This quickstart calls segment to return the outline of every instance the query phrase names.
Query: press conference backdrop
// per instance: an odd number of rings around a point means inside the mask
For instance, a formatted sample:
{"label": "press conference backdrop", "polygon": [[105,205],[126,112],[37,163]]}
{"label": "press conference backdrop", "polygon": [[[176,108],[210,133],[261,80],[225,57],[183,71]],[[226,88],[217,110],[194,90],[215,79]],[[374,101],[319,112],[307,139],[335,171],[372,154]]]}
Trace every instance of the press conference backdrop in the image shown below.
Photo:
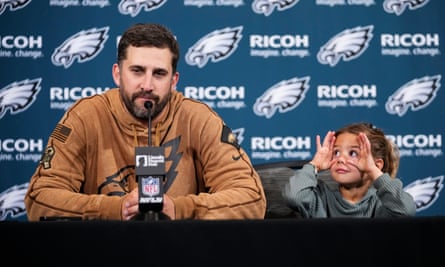
{"label": "press conference backdrop", "polygon": [[0,220],[27,220],[23,200],[30,178],[38,163],[49,135],[65,110],[80,98],[101,93],[114,87],[111,70],[116,58],[116,47],[123,30],[137,22],[156,22],[168,26],[175,34],[181,46],[179,91],[190,97],[201,100],[216,110],[237,135],[240,143],[255,164],[311,159],[315,151],[315,136],[352,122],[367,121],[384,130],[401,150],[401,164],[398,176],[402,179],[405,189],[416,198],[418,216],[445,215],[445,193],[442,189],[445,170],[442,140],[445,130],[445,91],[441,88],[445,67],[445,60],[440,42],[445,34],[445,0],[254,0],[149,0],[145,1],[77,0],[2,0],[0,7]]}

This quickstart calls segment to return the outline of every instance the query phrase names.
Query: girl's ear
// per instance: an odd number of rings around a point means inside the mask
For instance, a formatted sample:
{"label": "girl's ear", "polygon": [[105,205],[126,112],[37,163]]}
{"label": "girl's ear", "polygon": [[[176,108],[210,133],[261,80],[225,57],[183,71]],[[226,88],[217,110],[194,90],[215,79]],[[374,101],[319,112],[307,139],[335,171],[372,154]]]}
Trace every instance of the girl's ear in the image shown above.
{"label": "girl's ear", "polygon": [[384,163],[383,159],[375,159],[375,163],[377,167],[378,167],[381,171],[384,165]]}

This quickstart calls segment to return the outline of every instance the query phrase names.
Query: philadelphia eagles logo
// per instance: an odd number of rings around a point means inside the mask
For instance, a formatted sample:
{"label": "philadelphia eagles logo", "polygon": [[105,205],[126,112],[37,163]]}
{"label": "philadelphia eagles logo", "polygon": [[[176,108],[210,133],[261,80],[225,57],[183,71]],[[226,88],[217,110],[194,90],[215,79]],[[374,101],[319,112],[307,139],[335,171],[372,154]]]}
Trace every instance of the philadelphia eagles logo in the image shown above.
{"label": "philadelphia eagles logo", "polygon": [[274,115],[277,110],[281,113],[287,112],[295,108],[302,102],[309,87],[309,82],[310,78],[306,77],[300,78],[296,77],[291,79],[282,81],[276,84],[263,93],[263,95],[257,98],[256,102],[253,107],[253,112],[259,116],[264,116],[269,119]]}
{"label": "philadelphia eagles logo", "polygon": [[68,69],[73,63],[76,58],[80,64],[81,63],[91,60],[100,53],[104,46],[105,41],[109,38],[107,34],[110,27],[104,27],[99,29],[95,28],[87,30],[83,30],[77,33],[69,38],[61,45],[55,49],[52,55],[51,59],[53,64],[57,66],[63,66]]}
{"label": "philadelphia eagles logo", "polygon": [[413,112],[427,107],[433,100],[436,97],[437,91],[440,87],[440,83],[441,75],[437,75],[435,76],[426,76],[422,78],[413,80],[407,83],[401,87],[394,93],[389,97],[386,103],[385,107],[387,112],[391,114],[396,114],[399,116],[403,116],[407,112],[410,107]]}
{"label": "philadelphia eagles logo", "polygon": [[436,177],[430,177],[412,182],[412,183],[404,187],[404,191],[410,194],[413,198],[416,204],[416,211],[418,212],[426,209],[432,205],[439,197],[439,194],[443,187],[444,176],[438,176]]}
{"label": "philadelphia eagles logo", "polygon": [[32,1],[30,0],[0,0],[0,15],[5,11],[8,6],[9,6],[10,11],[15,11],[25,7],[27,5]]}
{"label": "philadelphia eagles logo", "polygon": [[20,185],[15,185],[9,188],[5,191],[0,193],[0,221],[4,221],[9,217],[13,219],[26,214],[24,200],[27,190],[29,183],[25,183]]}
{"label": "philadelphia eagles logo", "polygon": [[373,36],[372,32],[373,30],[373,25],[369,25],[361,28],[361,26],[351,29],[347,29],[338,34],[332,38],[323,46],[322,46],[317,55],[318,61],[322,64],[328,64],[332,67],[334,66],[342,59],[345,61],[349,61],[354,59],[358,57],[365,51],[368,46]]}
{"label": "philadelphia eagles logo", "polygon": [[273,12],[275,8],[279,11],[283,11],[292,7],[297,4],[300,0],[254,0],[252,3],[252,9],[255,13],[260,14],[265,14],[263,15],[268,16]]}
{"label": "philadelphia eagles logo", "polygon": [[168,1],[166,0],[123,0],[119,3],[118,8],[119,12],[124,15],[131,15],[131,17],[134,17],[139,14],[143,7],[146,12],[148,12],[159,8],[165,3]]}
{"label": "philadelphia eagles logo", "polygon": [[430,0],[385,0],[383,3],[383,7],[386,13],[393,13],[397,15],[401,15],[408,7],[410,10],[414,10],[422,7],[427,4]]}
{"label": "philadelphia eagles logo", "polygon": [[213,62],[218,62],[223,60],[227,58],[235,51],[238,46],[238,44],[242,37],[241,33],[243,29],[242,25],[237,27],[231,28],[228,27],[220,30],[216,30],[208,34],[202,38],[191,47],[189,48],[187,53],[185,57],[187,64],[191,65],[195,65],[201,68],[205,66],[210,59]]}
{"label": "philadelphia eagles logo", "polygon": [[239,128],[237,129],[233,129],[232,133],[235,135],[239,145],[243,142],[244,138],[244,136],[245,128]]}
{"label": "philadelphia eagles logo", "polygon": [[41,81],[41,77],[33,80],[28,80],[28,79],[18,82],[14,82],[1,89],[0,90],[0,120],[4,115],[8,109],[12,115],[25,111],[35,100],[38,93],[41,89],[40,85]]}

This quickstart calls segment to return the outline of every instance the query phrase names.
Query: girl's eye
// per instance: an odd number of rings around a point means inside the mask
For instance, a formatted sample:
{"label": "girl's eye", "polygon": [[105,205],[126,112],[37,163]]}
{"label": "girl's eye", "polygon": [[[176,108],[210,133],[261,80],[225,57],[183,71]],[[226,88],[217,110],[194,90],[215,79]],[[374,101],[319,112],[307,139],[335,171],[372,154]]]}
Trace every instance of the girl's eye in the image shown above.
{"label": "girl's eye", "polygon": [[358,152],[354,150],[352,151],[350,151],[350,156],[355,157],[359,156],[358,155]]}

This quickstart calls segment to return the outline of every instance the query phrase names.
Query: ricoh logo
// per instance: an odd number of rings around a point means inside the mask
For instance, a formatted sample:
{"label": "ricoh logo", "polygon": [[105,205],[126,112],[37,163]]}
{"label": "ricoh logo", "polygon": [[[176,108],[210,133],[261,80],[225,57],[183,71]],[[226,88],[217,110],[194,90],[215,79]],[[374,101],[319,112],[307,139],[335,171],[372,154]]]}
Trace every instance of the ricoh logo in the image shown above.
{"label": "ricoh logo", "polygon": [[42,151],[44,146],[43,139],[30,139],[20,138],[16,139],[12,138],[8,138],[4,139],[0,139],[0,162],[5,161],[30,161],[37,162],[40,160]]}
{"label": "ricoh logo", "polygon": [[317,90],[318,106],[321,107],[337,108],[338,107],[365,107],[369,108],[376,107],[378,104],[376,99],[377,97],[377,89],[376,85],[372,84],[370,85],[318,85]]}
{"label": "ricoh logo", "polygon": [[50,109],[60,109],[65,110],[69,108],[76,100],[86,97],[102,93],[110,89],[109,87],[103,88],[99,87],[95,88],[91,87],[71,87],[73,88],[65,87],[50,87]]}
{"label": "ricoh logo", "polygon": [[380,54],[385,55],[398,57],[401,56],[420,56],[424,55],[429,56],[437,56],[441,54],[439,49],[440,43],[440,37],[438,33],[418,33],[410,34],[412,33],[396,34],[385,33],[381,35],[380,41],[382,49]]}
{"label": "ricoh logo", "polygon": [[262,159],[267,160],[274,159],[278,160],[283,159],[309,159],[311,156],[310,150],[311,148],[311,138],[308,136],[305,137],[301,136],[276,136],[274,137],[252,137],[251,140],[252,159]]}
{"label": "ricoh logo", "polygon": [[199,86],[186,86],[184,89],[184,96],[192,98],[201,101],[205,103],[213,109],[218,108],[222,109],[227,108],[238,110],[247,106],[244,101],[245,97],[245,88],[242,86],[205,86],[207,87]]}
{"label": "ricoh logo", "polygon": [[12,35],[7,35],[5,36],[0,36],[0,58],[31,58],[35,59],[43,57],[43,53],[41,50],[43,46],[43,37],[39,35],[35,36],[29,35],[31,36],[20,35],[16,36]]}
{"label": "ricoh logo", "polygon": [[308,57],[310,54],[308,49],[309,47],[309,35],[258,35],[254,34],[249,37],[250,52],[250,56],[263,57],[263,58],[274,57]]}
{"label": "ricoh logo", "polygon": [[431,157],[436,158],[443,155],[442,146],[442,134],[407,134],[405,135],[387,135],[387,138],[394,142],[398,147],[400,151],[400,156],[411,157],[415,156],[418,157]]}

